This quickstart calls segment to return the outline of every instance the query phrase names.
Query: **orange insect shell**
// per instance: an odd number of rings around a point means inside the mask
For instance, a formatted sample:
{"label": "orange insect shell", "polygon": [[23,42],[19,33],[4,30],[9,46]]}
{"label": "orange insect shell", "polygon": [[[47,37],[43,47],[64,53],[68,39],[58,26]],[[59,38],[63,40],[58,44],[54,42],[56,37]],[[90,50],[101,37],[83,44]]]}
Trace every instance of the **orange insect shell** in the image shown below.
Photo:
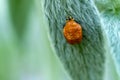
{"label": "orange insect shell", "polygon": [[74,21],[74,19],[69,19],[71,20],[67,20],[63,30],[64,37],[65,37],[68,43],[73,44],[79,43],[82,39],[82,29],[81,25]]}

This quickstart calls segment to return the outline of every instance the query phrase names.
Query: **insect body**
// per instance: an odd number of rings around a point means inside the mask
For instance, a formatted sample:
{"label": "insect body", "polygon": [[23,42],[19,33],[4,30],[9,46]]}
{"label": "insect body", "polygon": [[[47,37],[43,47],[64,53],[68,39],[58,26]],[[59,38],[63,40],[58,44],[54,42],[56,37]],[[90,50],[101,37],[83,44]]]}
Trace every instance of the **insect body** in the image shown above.
{"label": "insect body", "polygon": [[65,27],[64,25],[63,32],[64,36],[66,39],[68,43],[73,44],[79,43],[82,39],[82,29],[81,25],[76,22],[75,22],[73,18],[69,18],[66,22]]}

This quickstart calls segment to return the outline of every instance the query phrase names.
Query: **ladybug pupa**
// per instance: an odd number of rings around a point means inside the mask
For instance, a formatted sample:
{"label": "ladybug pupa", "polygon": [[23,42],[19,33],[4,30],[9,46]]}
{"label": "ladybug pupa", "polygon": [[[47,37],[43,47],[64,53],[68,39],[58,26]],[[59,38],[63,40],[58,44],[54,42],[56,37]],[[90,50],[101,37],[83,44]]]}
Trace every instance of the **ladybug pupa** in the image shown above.
{"label": "ladybug pupa", "polygon": [[82,29],[81,25],[76,22],[72,17],[68,17],[70,18],[66,19],[66,23],[63,29],[63,33],[66,40],[69,44],[76,44],[81,42],[82,38]]}

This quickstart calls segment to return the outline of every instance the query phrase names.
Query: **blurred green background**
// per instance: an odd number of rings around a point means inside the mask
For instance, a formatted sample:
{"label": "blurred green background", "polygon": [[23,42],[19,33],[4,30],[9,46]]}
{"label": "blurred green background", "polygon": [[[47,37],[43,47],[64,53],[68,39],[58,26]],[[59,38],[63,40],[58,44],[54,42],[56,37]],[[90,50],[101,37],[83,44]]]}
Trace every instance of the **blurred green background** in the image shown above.
{"label": "blurred green background", "polygon": [[54,53],[51,48],[48,37],[48,29],[46,29],[45,25],[47,26],[46,22],[43,22],[44,18],[43,9],[42,10],[43,1],[41,0],[0,0],[0,80],[69,80],[62,66],[59,61],[55,56]]}

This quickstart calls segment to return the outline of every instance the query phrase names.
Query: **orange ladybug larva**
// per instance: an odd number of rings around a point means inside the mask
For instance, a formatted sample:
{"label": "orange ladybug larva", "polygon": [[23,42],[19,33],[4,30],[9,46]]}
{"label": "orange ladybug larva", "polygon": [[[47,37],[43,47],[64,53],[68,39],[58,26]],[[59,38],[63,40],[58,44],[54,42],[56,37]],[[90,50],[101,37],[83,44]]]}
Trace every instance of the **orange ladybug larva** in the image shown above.
{"label": "orange ladybug larva", "polygon": [[67,21],[66,19],[66,23],[63,29],[63,32],[64,36],[66,39],[68,43],[73,44],[79,43],[82,39],[82,29],[81,25],[74,21],[75,20],[71,17],[69,17]]}

